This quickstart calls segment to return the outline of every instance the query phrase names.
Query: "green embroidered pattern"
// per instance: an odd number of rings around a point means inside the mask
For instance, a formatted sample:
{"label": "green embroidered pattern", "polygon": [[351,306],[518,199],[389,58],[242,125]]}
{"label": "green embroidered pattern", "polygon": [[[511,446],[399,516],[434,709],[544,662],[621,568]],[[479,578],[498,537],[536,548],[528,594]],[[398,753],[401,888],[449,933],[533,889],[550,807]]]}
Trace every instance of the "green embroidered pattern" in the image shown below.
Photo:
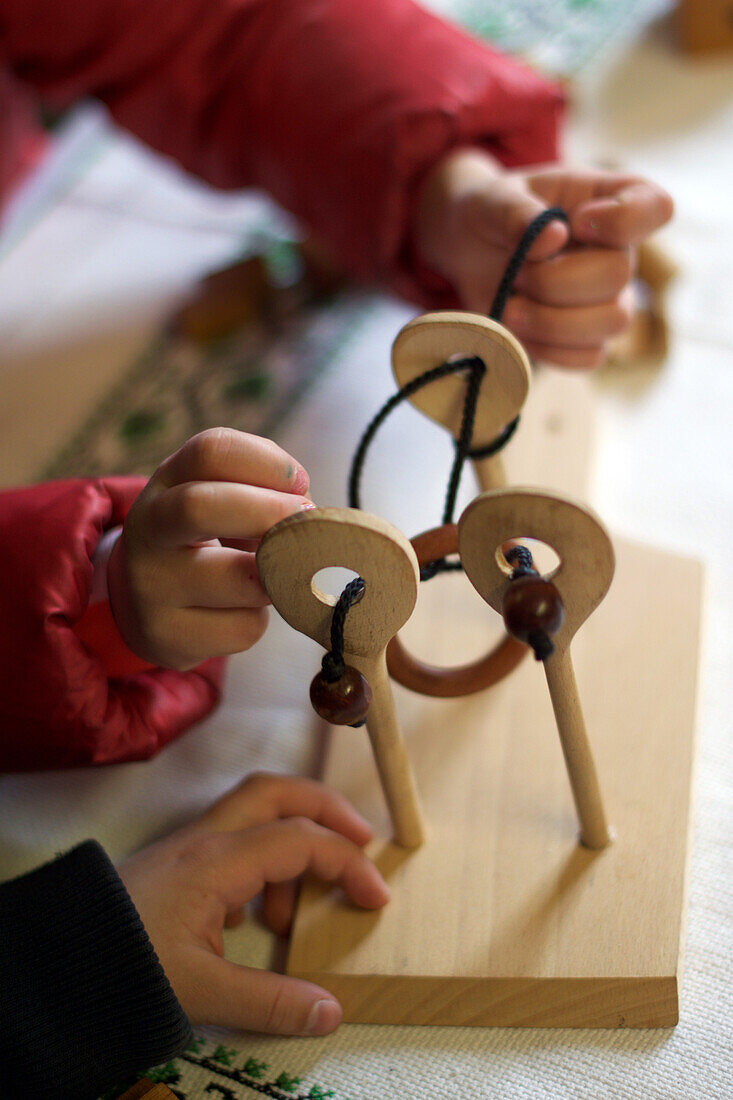
{"label": "green embroidered pattern", "polygon": [[211,1056],[213,1061],[222,1063],[223,1065],[230,1066],[234,1057],[236,1057],[237,1051],[231,1048],[228,1048],[222,1045],[218,1045]]}
{"label": "green embroidered pattern", "polygon": [[275,1086],[282,1089],[287,1092],[295,1091],[301,1080],[299,1077],[290,1077],[287,1073],[282,1072],[275,1082]]}
{"label": "green embroidered pattern", "polygon": [[243,1068],[245,1073],[256,1079],[261,1079],[265,1071],[269,1068],[267,1063],[263,1062],[259,1062],[255,1059],[250,1057],[246,1062]]}
{"label": "green embroidered pattern", "polygon": [[[166,1084],[178,1100],[188,1100],[201,1095],[201,1071],[210,1074],[209,1079],[204,1078],[203,1094],[222,1097],[226,1100],[247,1100],[253,1093],[274,1100],[338,1100],[333,1091],[315,1083],[307,1091],[301,1090],[301,1078],[284,1071],[271,1080],[264,1079],[269,1067],[267,1063],[219,1043],[206,1053],[207,1040],[196,1036],[182,1054],[172,1061],[139,1074],[138,1079],[145,1077],[152,1081]],[[133,1083],[129,1081],[108,1093],[99,1100],[117,1100]]]}

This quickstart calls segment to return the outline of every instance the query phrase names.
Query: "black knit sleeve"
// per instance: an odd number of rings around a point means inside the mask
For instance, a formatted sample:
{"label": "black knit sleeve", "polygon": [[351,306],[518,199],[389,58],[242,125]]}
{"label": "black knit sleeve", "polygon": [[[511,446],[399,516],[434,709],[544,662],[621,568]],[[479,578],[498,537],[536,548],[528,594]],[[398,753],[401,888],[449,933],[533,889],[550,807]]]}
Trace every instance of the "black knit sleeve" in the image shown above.
{"label": "black knit sleeve", "polygon": [[135,908],[110,860],[97,842],[88,840],[59,858],[23,876],[0,885],[0,1094],[4,1100],[92,1100],[111,1086],[181,1051],[191,1039],[190,1025],[176,999]]}

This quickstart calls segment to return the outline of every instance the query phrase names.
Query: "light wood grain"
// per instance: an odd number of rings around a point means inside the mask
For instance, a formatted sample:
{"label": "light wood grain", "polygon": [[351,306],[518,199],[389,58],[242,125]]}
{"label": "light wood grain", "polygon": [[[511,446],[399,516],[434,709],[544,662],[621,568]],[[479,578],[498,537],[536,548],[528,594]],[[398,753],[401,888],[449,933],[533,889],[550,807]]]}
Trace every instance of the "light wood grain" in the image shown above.
{"label": "light wood grain", "polygon": [[586,373],[539,367],[533,370],[531,391],[522,409],[520,423],[516,432],[502,452],[508,485],[541,485],[545,490],[561,492],[579,500],[589,499],[594,473],[597,416],[593,377]]}
{"label": "light wood grain", "polygon": [[[529,391],[530,381],[530,365],[523,347],[504,326],[479,314],[455,311],[442,311],[422,315],[408,322],[397,335],[392,346],[392,368],[397,383],[401,387],[423,373],[453,358],[478,356],[487,368],[477,403],[473,442],[476,447],[487,446],[520,411]],[[450,375],[421,389],[409,399],[411,404],[457,437],[460,430],[466,387],[465,378],[460,375]]]}
{"label": "light wood grain", "polygon": [[610,538],[600,520],[588,509],[565,498],[535,490],[521,488],[498,490],[480,495],[465,510],[458,524],[459,550],[466,575],[482,597],[500,614],[512,573],[500,548],[511,540],[529,536],[550,546],[560,558],[559,566],[549,574],[564,604],[564,619],[558,632],[553,637],[554,652],[543,664],[573,794],[580,822],[582,843],[595,850],[605,847],[611,840],[601,796],[600,787],[570,654],[571,639],[606,595],[614,573],[614,555]]}
{"label": "light wood grain", "polygon": [[[600,853],[578,846],[576,820],[546,686],[529,660],[489,692],[454,700],[427,699],[397,688],[397,703],[431,829],[424,847],[410,853],[389,843],[389,820],[366,745],[353,743],[352,731],[335,730],[323,778],[345,793],[378,829],[371,852],[392,886],[392,900],[380,914],[357,912],[334,893],[310,883],[302,894],[291,945],[287,971],[323,984],[342,1000],[346,1020],[371,1023],[599,1027],[666,1027],[677,1021],[702,571],[697,563],[631,543],[617,541],[617,572],[612,591],[574,639],[574,657],[588,724],[617,832],[615,843]],[[428,621],[418,611],[405,630],[411,645],[428,647],[431,659],[442,661],[480,651],[495,623],[487,623],[487,607],[456,575],[431,591]]]}
{"label": "light wood grain", "polygon": [[[270,530],[263,539],[257,552],[257,563],[262,581],[275,608],[289,624],[330,650],[330,630],[335,599],[320,591],[312,579],[324,568],[338,566],[355,571],[366,583],[363,598],[348,611],[344,631],[344,655],[346,662],[358,668],[370,683],[373,697],[365,720],[381,782],[393,818],[395,840],[406,847],[417,847],[424,838],[424,824],[413,773],[398,722],[385,659],[386,645],[410,616],[416,603],[419,575],[416,556],[408,540],[387,521],[354,509],[312,509],[287,519]],[[353,741],[359,738],[357,731],[349,730]]]}
{"label": "light wood grain", "polygon": [[[489,366],[478,399],[476,441],[493,439],[521,411],[520,426],[499,456],[472,462],[479,490],[535,480],[546,486],[582,497],[587,495],[592,476],[595,438],[595,410],[589,377],[578,372],[535,369],[529,400],[530,376],[526,354],[512,335],[502,326],[479,315],[457,312],[442,312],[419,316],[403,327],[392,345],[393,373],[400,386],[458,353],[479,355]],[[388,656],[391,676],[415,690],[434,695],[458,694],[452,685],[464,678],[451,659],[445,669],[411,656],[401,636],[390,645]],[[432,384],[409,399],[414,406],[454,435],[458,432],[465,393],[465,379],[454,376]],[[498,641],[506,657],[512,651],[511,640]],[[467,677],[465,690],[477,690],[472,676]],[[473,656],[465,667],[473,670],[480,664]]]}
{"label": "light wood grain", "polygon": [[[519,414],[529,391],[531,366],[522,346],[504,326],[481,315],[455,311],[444,311],[421,315],[407,323],[397,335],[392,347],[392,363],[394,376],[400,387],[452,358],[476,356],[483,360],[486,369],[477,400],[472,445],[477,448],[488,445]],[[445,428],[457,439],[460,431],[466,391],[466,377],[456,374],[436,381],[415,393],[409,400],[413,406]],[[473,463],[480,489],[499,488],[507,482],[501,453]]]}
{"label": "light wood grain", "polygon": [[[593,381],[589,374],[537,367],[529,372],[526,354],[512,335],[502,326],[479,315],[456,312],[443,312],[420,316],[407,324],[395,339],[392,352],[393,373],[399,386],[456,354],[480,355],[489,367],[479,395],[474,436],[475,447],[491,442],[517,414],[521,414],[520,425],[500,455],[472,463],[479,488],[485,490],[507,484],[538,484],[585,499],[593,472],[596,415],[592,391]],[[465,393],[465,380],[456,375],[430,385],[410,399],[413,406],[457,436]]]}

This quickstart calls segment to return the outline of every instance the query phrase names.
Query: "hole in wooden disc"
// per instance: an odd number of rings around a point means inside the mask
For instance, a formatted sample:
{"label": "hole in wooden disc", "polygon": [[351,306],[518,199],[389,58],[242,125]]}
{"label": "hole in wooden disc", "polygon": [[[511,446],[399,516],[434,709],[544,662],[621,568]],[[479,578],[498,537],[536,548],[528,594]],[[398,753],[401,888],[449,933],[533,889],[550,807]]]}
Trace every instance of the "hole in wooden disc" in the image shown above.
{"label": "hole in wooden disc", "polygon": [[514,567],[507,560],[505,556],[513,546],[521,545],[527,548],[532,555],[533,566],[541,576],[553,576],[560,567],[561,559],[553,547],[541,540],[518,536],[505,543],[496,550],[496,560],[500,570],[510,576]]}
{"label": "hole in wooden disc", "polygon": [[311,580],[311,588],[315,596],[330,606],[334,606],[347,584],[358,577],[357,573],[344,567],[333,566],[325,568],[317,572]]}
{"label": "hole in wooden disc", "polygon": [[[456,352],[449,356],[446,361],[451,364],[463,360],[472,360],[480,357],[476,356],[476,354],[471,352]],[[469,373],[470,368],[467,364],[462,370],[458,371],[455,376],[460,377]]]}

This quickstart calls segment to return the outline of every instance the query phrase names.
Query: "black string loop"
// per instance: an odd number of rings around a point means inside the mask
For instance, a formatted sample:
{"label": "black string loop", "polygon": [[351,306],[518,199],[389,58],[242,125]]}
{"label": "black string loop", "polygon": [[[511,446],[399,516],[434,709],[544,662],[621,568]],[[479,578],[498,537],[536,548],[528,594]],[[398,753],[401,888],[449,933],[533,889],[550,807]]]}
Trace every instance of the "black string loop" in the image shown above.
{"label": "black string loop", "polygon": [[[525,576],[538,576],[538,570],[534,567],[532,554],[526,546],[518,545],[509,549],[505,555],[506,562],[514,567],[509,578],[511,582]],[[532,649],[536,660],[541,662],[551,656],[554,651],[554,645],[548,633],[538,629],[530,632],[527,636],[527,642]]]}
{"label": "black string loop", "polygon": [[560,221],[569,226],[569,217],[561,207],[555,206],[545,210],[532,220],[523,233],[507,265],[494,297],[488,316],[493,320],[500,321],[520,270],[534,242],[547,225],[554,221]]}
{"label": "black string loop", "polygon": [[[348,480],[348,501],[350,507],[361,509],[360,484],[367,451],[380,426],[395,408],[427,385],[453,374],[467,372],[466,392],[458,438],[455,442],[455,454],[449,478],[443,513],[443,524],[452,523],[461,476],[466,459],[482,459],[498,454],[514,435],[520,420],[518,415],[487,446],[471,448],[476,410],[481,384],[486,373],[486,364],[478,357],[463,357],[439,365],[424,372],[399,389],[374,416],[360,438],[352,462]],[[568,215],[559,207],[551,207],[541,213],[526,228],[510,259],[497,289],[489,313],[491,320],[500,321],[520,270],[535,240],[549,223],[556,220],[569,224]],[[344,624],[349,608],[363,596],[365,585],[362,578],[356,578],[346,585],[334,609],[331,626],[331,649],[322,660],[323,677],[331,683],[344,673],[343,644]],[[517,563],[511,578],[536,572],[533,567],[531,553],[524,547],[515,547],[507,555],[507,562],[513,554]],[[462,569],[461,563],[443,558],[426,564],[420,571],[421,581],[430,579],[440,573]],[[538,660],[552,653],[552,643],[546,634],[538,631],[539,636],[530,642]]]}
{"label": "black string loop", "polygon": [[473,460],[478,460],[490,457],[500,452],[513,436],[520,422],[520,415],[518,414],[513,420],[509,422],[498,436],[488,444],[483,447],[473,448],[466,452],[466,457]]}
{"label": "black string loop", "polygon": [[322,674],[327,683],[334,682],[342,676],[345,670],[344,651],[344,628],[347,614],[350,608],[362,599],[365,589],[365,581],[360,577],[356,577],[345,586],[334,608],[332,617],[330,634],[331,648],[324,656],[322,660]]}
{"label": "black string loop", "polygon": [[401,388],[385,403],[368,424],[361,437],[352,460],[347,489],[349,507],[361,509],[361,494],[360,483],[367,451],[377,431],[393,410],[415,393],[437,380],[461,372],[481,369],[484,373],[485,366],[478,356],[451,360],[421,374]]}
{"label": "black string loop", "polygon": [[[360,440],[353,458],[348,481],[348,499],[350,507],[361,508],[360,483],[367,450],[380,426],[395,408],[424,387],[441,378],[463,371],[467,372],[467,383],[459,435],[455,443],[455,453],[447,487],[443,516],[443,524],[452,522],[461,475],[466,459],[481,459],[497,454],[511,439],[519,423],[519,416],[510,422],[494,440],[480,448],[471,449],[476,409],[481,383],[486,372],[486,366],[478,356],[446,362],[419,375],[404,386],[386,402],[369,423]],[[568,224],[568,217],[560,207],[551,207],[541,213],[528,225],[511,256],[493,299],[489,315],[493,320],[500,321],[520,269],[537,237],[550,222],[560,220]],[[421,578],[426,579],[446,570],[430,562],[421,572]]]}
{"label": "black string loop", "polygon": [[513,570],[510,579],[514,580],[521,576],[530,575],[537,575],[537,571],[534,567],[531,551],[525,546],[521,545],[517,545],[510,548],[504,556],[508,564],[512,566]]}

